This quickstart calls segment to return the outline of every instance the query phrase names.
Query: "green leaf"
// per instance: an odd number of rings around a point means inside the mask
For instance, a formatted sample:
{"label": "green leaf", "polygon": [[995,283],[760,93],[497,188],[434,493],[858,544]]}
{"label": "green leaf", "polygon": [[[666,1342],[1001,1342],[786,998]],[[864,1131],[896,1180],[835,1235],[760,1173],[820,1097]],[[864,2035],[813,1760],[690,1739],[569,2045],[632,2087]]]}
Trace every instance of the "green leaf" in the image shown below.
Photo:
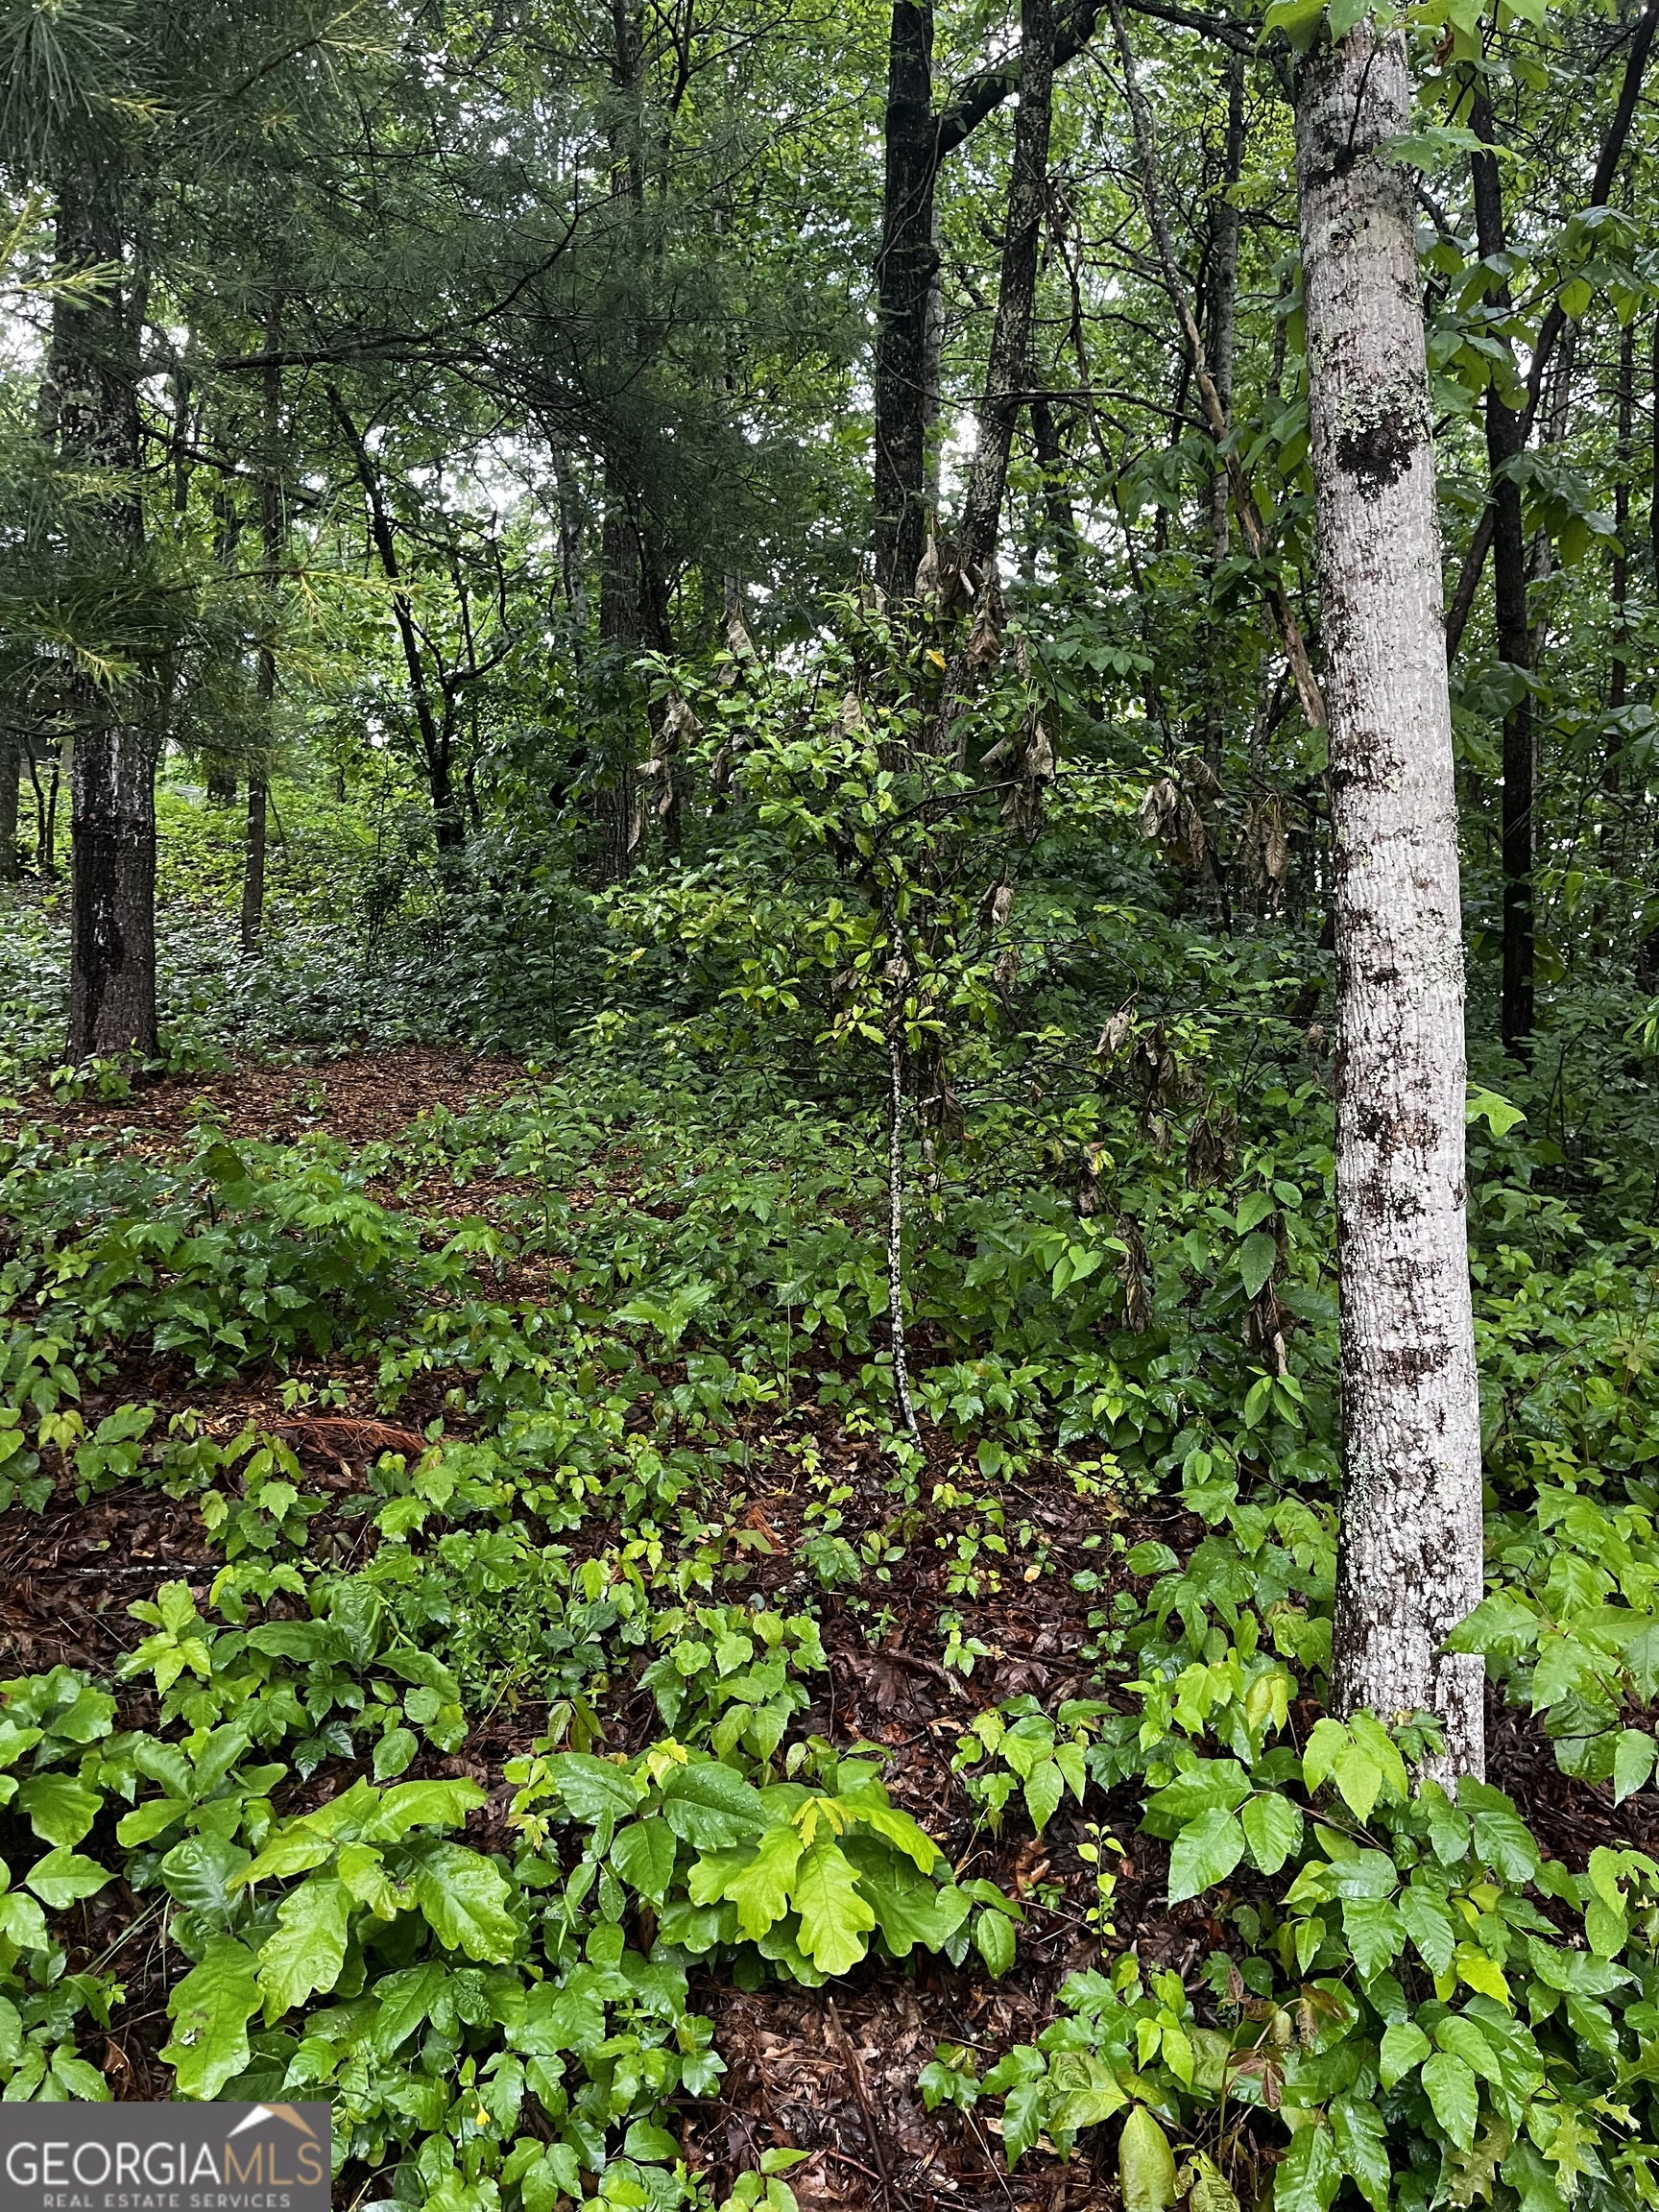
{"label": "green leaf", "polygon": [[673,1874],[677,1847],[675,1835],[663,1820],[655,1815],[618,1830],[612,1844],[611,1860],[619,1876],[637,1892],[654,1903],[661,1902]]}
{"label": "green leaf", "polygon": [[1383,2087],[1388,2090],[1431,2055],[1432,2047],[1428,2037],[1414,2023],[1404,2021],[1392,2024],[1383,2032],[1381,2047],[1380,2076]]}
{"label": "green leaf", "polygon": [[1476,1853],[1507,1881],[1523,1883],[1535,1879],[1540,1861],[1537,1845],[1511,1802],[1502,1791],[1465,1775],[1458,1784],[1457,1808],[1471,1817]]}
{"label": "green leaf", "polygon": [[[476,1783],[462,1779],[403,1782],[385,1791],[372,1810],[366,1806],[361,1831],[364,1839],[380,1842],[399,1840],[417,1827],[454,1827],[462,1825],[468,1814],[487,1803],[487,1792]],[[321,1825],[321,1813],[312,1818]]]}
{"label": "green leaf", "polygon": [[1013,1923],[1005,1914],[991,1908],[983,1908],[975,1916],[973,1931],[974,1943],[993,1979],[999,1979],[1009,1971],[1016,1957],[1017,1939]]}
{"label": "green leaf", "polygon": [[1494,1136],[1501,1138],[1527,1118],[1525,1112],[1495,1092],[1471,1085],[1468,1091],[1465,1111],[1466,1123],[1472,1124],[1482,1118],[1486,1120]]}
{"label": "green leaf", "polygon": [[739,1928],[744,1936],[755,1941],[787,1913],[792,1885],[804,1851],[800,1832],[787,1823],[770,1829],[761,1839],[753,1858],[727,1878],[722,1893],[736,1905]]}
{"label": "green leaf", "polygon": [[1271,1276],[1278,1259],[1278,1245],[1274,1238],[1262,1232],[1247,1237],[1238,1249],[1237,1262],[1247,1297],[1254,1300]]}
{"label": "green leaf", "polygon": [[1422,2080],[1436,2120],[1456,2148],[1467,2152],[1473,2145],[1479,2103],[1476,2076],[1464,2059],[1447,2051],[1437,2051],[1422,2064]]}
{"label": "green leaf", "polygon": [[1023,1797],[1036,1833],[1040,1837],[1058,1807],[1064,1792],[1064,1779],[1058,1765],[1050,1758],[1037,1763],[1023,1782]]}
{"label": "green leaf", "polygon": [[1236,1815],[1216,1806],[1187,1825],[1175,1839],[1170,1854],[1168,1900],[1172,1905],[1196,1894],[1226,1878],[1236,1868],[1245,1850],[1245,1831]]}
{"label": "green leaf", "polygon": [[1420,1884],[1404,1890],[1396,1903],[1399,1915],[1421,1957],[1435,1976],[1442,1976],[1451,1968],[1456,1938],[1455,1927],[1449,1908],[1437,1895]]}
{"label": "green leaf", "polygon": [[662,1782],[662,1815],[675,1834],[701,1851],[733,1847],[759,1836],[770,1823],[759,1793],[733,1769],[713,1760],[696,1760],[685,1767],[673,1767]]}
{"label": "green leaf", "polygon": [[1302,1812],[1286,1797],[1274,1793],[1260,1793],[1250,1798],[1238,1815],[1255,1866],[1265,1875],[1276,1873],[1301,1842],[1304,1825]]}
{"label": "green leaf", "polygon": [[113,1877],[108,1870],[92,1860],[61,1846],[43,1856],[25,1876],[26,1885],[49,1907],[58,1911],[100,1891]]}
{"label": "green leaf", "polygon": [[508,1910],[510,1887],[492,1862],[460,1845],[446,1842],[433,1845],[421,1860],[415,1876],[416,1893],[421,1911],[442,1944],[477,1960],[499,1962],[511,1958],[519,1940],[519,1927]]}
{"label": "green leaf", "polygon": [[212,1937],[200,1963],[175,1985],[167,2004],[174,2026],[172,2038],[160,2057],[175,2068],[177,2092],[183,2098],[211,2101],[218,2098],[227,2083],[247,2069],[250,2055],[246,2025],[259,2005],[254,1957],[244,1944],[226,1935]]}
{"label": "green leaf", "polygon": [[1371,1753],[1357,1743],[1349,1742],[1336,1752],[1333,1767],[1333,1778],[1341,1796],[1360,1822],[1367,1820],[1382,1791],[1384,1778],[1382,1768]]}
{"label": "green leaf", "polygon": [[1329,0],[1327,22],[1332,43],[1338,41],[1370,12],[1373,0]]}
{"label": "green leaf", "polygon": [[846,1973],[866,1955],[866,1935],[876,1927],[876,1913],[858,1890],[854,1868],[836,1843],[821,1835],[799,1863],[793,1886],[793,1900],[800,1918],[799,1947],[822,1972],[831,1976]]}
{"label": "green leaf", "polygon": [[575,1818],[587,1824],[595,1824],[608,1812],[617,1819],[633,1812],[640,1797],[639,1785],[626,1768],[586,1753],[563,1753],[548,1762],[550,1778],[555,1782],[564,1804]]}
{"label": "green leaf", "polygon": [[102,1795],[65,1774],[47,1773],[32,1776],[18,1789],[15,1803],[27,1815],[36,1835],[53,1845],[68,1846],[78,1843],[87,1835],[102,1806]]}
{"label": "green leaf", "polygon": [[1391,2169],[1383,2120],[1372,2103],[1349,2094],[1334,2098],[1328,2111],[1339,2162],[1376,2212],[1387,2212],[1388,2190]]}
{"label": "green leaf", "polygon": [[1616,1805],[1644,1786],[1653,1770],[1656,1749],[1654,1739],[1644,1731],[1625,1728],[1616,1741],[1613,1773],[1615,1800]]}
{"label": "green leaf", "polygon": [[1275,2212],[1328,2212],[1341,2180],[1341,2167],[1332,2130],[1318,2121],[1297,2129],[1286,2157],[1276,2170],[1272,2201]]}
{"label": "green leaf", "polygon": [[1177,2191],[1175,2161],[1169,2141],[1159,2122],[1144,2105],[1137,2104],[1123,2124],[1118,2150],[1119,2177],[1124,2212],[1163,2212],[1175,2201]]}
{"label": "green leaf", "polygon": [[389,1780],[405,1771],[419,1749],[419,1741],[413,1731],[402,1725],[390,1730],[380,1738],[374,1748],[372,1770],[376,1781]]}
{"label": "green leaf", "polygon": [[1406,1934],[1393,1904],[1382,1899],[1359,1898],[1344,1900],[1341,1909],[1344,1935],[1360,1976],[1368,1981],[1383,1970],[1402,1950]]}
{"label": "green leaf", "polygon": [[258,1983],[268,2026],[315,1992],[332,1990],[344,1961],[351,1899],[344,1885],[330,1878],[313,1878],[289,1894],[278,1909],[276,1929],[260,1949]]}

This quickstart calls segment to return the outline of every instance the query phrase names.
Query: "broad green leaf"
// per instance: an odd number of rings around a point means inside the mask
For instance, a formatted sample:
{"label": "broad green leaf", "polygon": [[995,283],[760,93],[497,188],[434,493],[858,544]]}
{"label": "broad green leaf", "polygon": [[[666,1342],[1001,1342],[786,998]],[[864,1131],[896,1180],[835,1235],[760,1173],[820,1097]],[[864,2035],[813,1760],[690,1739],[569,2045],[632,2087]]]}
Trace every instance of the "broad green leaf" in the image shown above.
{"label": "broad green leaf", "polygon": [[1226,1878],[1236,1868],[1245,1850],[1245,1832],[1237,1815],[1216,1807],[1187,1825],[1175,1839],[1170,1854],[1168,1901],[1173,1904],[1195,1895]]}
{"label": "broad green leaf", "polygon": [[875,1791],[857,1791],[843,1796],[840,1803],[855,1807],[862,1823],[904,1852],[924,1874],[930,1873],[942,1857],[940,1848],[910,1815],[888,1804]]}
{"label": "broad green leaf", "polygon": [[250,1862],[248,1850],[220,1836],[204,1833],[187,1837],[165,1855],[160,1863],[161,1879],[171,1897],[185,1910],[224,1918],[231,1911],[240,1878]]}
{"label": "broad green leaf", "polygon": [[48,1907],[59,1911],[98,1892],[113,1878],[109,1871],[94,1861],[61,1845],[40,1858],[25,1877],[26,1884]]}
{"label": "broad green leaf", "polygon": [[854,1832],[842,1839],[841,1848],[857,1870],[860,1892],[874,1909],[883,1939],[895,1957],[906,1957],[917,1944],[928,1950],[942,1950],[969,1913],[972,1904],[966,1892],[952,1882],[940,1885],[919,1871],[908,1858],[896,1851],[885,1839]]}
{"label": "broad green leaf", "polygon": [[1064,1778],[1056,1762],[1050,1757],[1035,1765],[1023,1782],[1024,1801],[1036,1833],[1041,1836],[1059,1805],[1064,1792]]}
{"label": "broad green leaf", "polygon": [[1361,1978],[1369,1981],[1390,1964],[1404,1946],[1406,1933],[1394,1905],[1385,1900],[1373,1898],[1344,1899],[1341,1908],[1344,1935]]}
{"label": "broad green leaf", "polygon": [[1276,1873],[1302,1839],[1304,1824],[1302,1811],[1284,1795],[1262,1792],[1249,1798],[1238,1815],[1254,1865],[1264,1874]]}
{"label": "broad green leaf", "polygon": [[1284,2161],[1276,2168],[1272,2201],[1275,2212],[1328,2212],[1343,2176],[1332,2128],[1317,2121],[1298,2129]]}
{"label": "broad green leaf", "polygon": [[1535,1877],[1539,1863],[1538,1847],[1511,1802],[1502,1791],[1465,1775],[1458,1784],[1457,1808],[1470,1816],[1476,1852],[1507,1881],[1527,1882]]}
{"label": "broad green leaf", "polygon": [[639,1800],[640,1787],[633,1775],[622,1767],[586,1753],[565,1752],[547,1762],[550,1777],[555,1783],[565,1805],[575,1818],[587,1824],[595,1824],[608,1812],[617,1820],[632,1813]]}
{"label": "broad green leaf", "polygon": [[662,1782],[662,1815],[675,1834],[701,1851],[733,1847],[760,1835],[770,1823],[759,1793],[734,1770],[713,1760],[695,1760],[686,1766],[671,1767]]}
{"label": "broad green leaf", "polygon": [[1238,2200],[1235,2191],[1209,2155],[1197,2151],[1190,2158],[1191,2176],[1189,2202],[1190,2212],[1239,2212]]}
{"label": "broad green leaf", "polygon": [[401,1904],[397,1887],[386,1872],[380,1851],[365,1842],[352,1842],[341,1847],[335,1865],[335,1873],[355,1902],[368,1907],[378,1918],[389,1921],[396,1918]]}
{"label": "broad green leaf", "polygon": [[1422,2067],[1422,2080],[1436,2120],[1454,2144],[1464,2152],[1472,2148],[1479,2104],[1476,2076],[1463,2058],[1442,2049],[1425,2060]]}
{"label": "broad green leaf", "polygon": [[419,1750],[419,1741],[414,1732],[404,1725],[390,1729],[375,1744],[373,1761],[373,1773],[376,1781],[387,1781],[405,1771]]}
{"label": "broad green leaf", "polygon": [[434,1845],[421,1859],[415,1876],[416,1893],[421,1911],[441,1943],[476,1960],[497,1962],[510,1959],[519,1940],[519,1928],[507,1908],[511,1892],[507,1883],[491,1861],[460,1845],[446,1842]]}
{"label": "broad green leaf", "polygon": [[174,2024],[172,2039],[159,2056],[175,2069],[178,2093],[187,2099],[211,2101],[219,2097],[228,2082],[247,2069],[250,2055],[246,2025],[260,2004],[254,1957],[244,1944],[227,1935],[212,1937],[201,1961],[173,1987],[167,2008]]}
{"label": "broad green leaf", "polygon": [[1389,2180],[1391,2168],[1383,2121],[1373,2103],[1344,2094],[1334,2099],[1328,2111],[1339,2162],[1376,2212],[1387,2212]]}
{"label": "broad green leaf", "polygon": [[451,1970],[441,1961],[430,1961],[388,1974],[374,1984],[373,1994],[378,2000],[378,2008],[370,2031],[370,2041],[375,2053],[389,2059],[416,2028],[429,2017],[434,2005],[449,1978]]}
{"label": "broad green leaf", "polygon": [[868,1935],[876,1926],[876,1913],[858,1890],[854,1869],[837,1844],[822,1835],[804,1855],[794,1876],[793,1899],[800,1917],[799,1947],[822,1972],[832,1976],[846,1973],[866,1955]]}
{"label": "broad green leaf", "polygon": [[611,1860],[621,1879],[641,1895],[655,1903],[661,1903],[672,1877],[676,1854],[676,1837],[663,1819],[654,1815],[619,1829],[612,1843]]}
{"label": "broad green leaf", "polygon": [[1404,1890],[1396,1902],[1400,1918],[1423,1960],[1436,1977],[1442,1976],[1450,1969],[1456,1939],[1455,1925],[1450,1909],[1436,1893],[1420,1883]]}
{"label": "broad green leaf", "polygon": [[276,1931],[259,1950],[258,1984],[268,2026],[315,1992],[332,1990],[344,1961],[351,1899],[344,1886],[334,1879],[313,1877],[288,1895],[279,1907]]}
{"label": "broad green leaf", "polygon": [[1169,2141],[1161,2124],[1144,2105],[1137,2104],[1125,2120],[1119,2140],[1118,2154],[1119,2177],[1124,2212],[1163,2212],[1175,2201],[1177,2190],[1175,2161]]}
{"label": "broad green leaf", "polygon": [[487,1792],[477,1784],[465,1779],[402,1782],[384,1791],[377,1806],[366,1808],[361,1833],[365,1840],[379,1842],[399,1840],[417,1827],[459,1827],[469,1814],[487,1803]]}
{"label": "broad green leaf", "polygon": [[14,1804],[27,1815],[35,1833],[50,1844],[69,1847],[80,1842],[91,1828],[103,1802],[101,1795],[71,1776],[54,1773],[33,1775],[19,1787]]}
{"label": "broad green leaf", "polygon": [[1008,1972],[1014,1962],[1017,1946],[1016,1933],[1012,1922],[1005,1914],[991,1908],[982,1908],[975,1916],[973,1932],[974,1944],[994,1979],[999,1979]]}
{"label": "broad green leaf", "polygon": [[1382,2037],[1380,2072],[1382,2086],[1389,2090],[1413,2068],[1431,2056],[1432,2047],[1427,2035],[1414,2023],[1404,2021],[1391,2024]]}
{"label": "broad green leaf", "polygon": [[1254,1301],[1271,1275],[1278,1259],[1277,1240],[1270,1235],[1258,1233],[1247,1236],[1238,1250],[1237,1262],[1247,1297]]}
{"label": "broad green leaf", "polygon": [[722,1892],[736,1905],[740,1931],[748,1938],[755,1941],[789,1911],[790,1892],[803,1852],[802,1837],[792,1825],[784,1823],[765,1832],[753,1857],[726,1879]]}
{"label": "broad green leaf", "polygon": [[1367,1820],[1382,1790],[1384,1777],[1382,1768],[1369,1751],[1357,1743],[1349,1742],[1338,1750],[1333,1764],[1333,1778],[1342,1798],[1361,1822]]}
{"label": "broad green leaf", "polygon": [[1620,1803],[1646,1784],[1653,1770],[1656,1749],[1654,1739],[1645,1731],[1626,1729],[1622,1731],[1616,1742],[1613,1773],[1615,1803]]}

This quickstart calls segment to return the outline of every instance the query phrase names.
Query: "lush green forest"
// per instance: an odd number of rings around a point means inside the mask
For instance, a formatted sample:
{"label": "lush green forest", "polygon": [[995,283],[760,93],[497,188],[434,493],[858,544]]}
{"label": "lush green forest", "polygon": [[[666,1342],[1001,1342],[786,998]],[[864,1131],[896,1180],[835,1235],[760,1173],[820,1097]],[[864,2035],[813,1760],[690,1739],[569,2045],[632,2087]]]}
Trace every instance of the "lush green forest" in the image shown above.
{"label": "lush green forest", "polygon": [[441,2212],[685,2208],[1619,2212],[1659,2203],[1659,0],[1214,0],[822,1],[0,0],[0,2077],[5,2100],[327,2100],[339,2206]]}

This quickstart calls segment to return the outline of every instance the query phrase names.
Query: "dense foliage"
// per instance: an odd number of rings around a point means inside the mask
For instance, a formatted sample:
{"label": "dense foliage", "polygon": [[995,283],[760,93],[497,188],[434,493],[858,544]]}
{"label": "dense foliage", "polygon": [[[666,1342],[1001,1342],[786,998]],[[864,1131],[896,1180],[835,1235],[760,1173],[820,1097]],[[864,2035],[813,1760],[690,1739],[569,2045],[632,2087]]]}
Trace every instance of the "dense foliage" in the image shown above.
{"label": "dense foliage", "polygon": [[[1628,2208],[1659,2202],[1659,998],[1653,684],[1659,526],[1652,6],[1411,10],[1421,124],[1411,138],[1446,549],[1470,999],[1469,1209],[1487,1495],[1487,1595],[1453,1641],[1487,1662],[1493,1771],[1441,1784],[1433,1718],[1327,1712],[1340,1493],[1329,757],[1293,655],[1321,663],[1288,93],[1295,56],[1360,10],[1129,11],[1158,165],[1093,9],[1068,11],[997,588],[964,577],[951,524],[986,425],[1014,121],[1008,11],[943,10],[929,36],[939,113],[974,118],[938,159],[925,549],[913,589],[872,588],[869,471],[894,393],[875,353],[888,42],[904,8],[345,8],[183,1],[150,17],[99,1],[10,9],[0,57],[11,327],[0,420],[0,1503],[11,1678],[0,1683],[0,2076],[6,2099],[327,2097],[341,2204],[444,2212],[830,2203],[934,2188],[898,2162],[836,2002],[935,2026],[910,2081],[964,2201],[1056,2204],[1084,2167],[1123,2212]],[[70,1058],[69,779],[113,729],[140,733],[156,769],[156,1049]],[[807,1991],[856,2110],[851,2138],[796,2142],[756,2097],[742,2004]],[[1525,653],[1489,609],[1481,530],[1517,487],[1527,560]],[[131,451],[76,445],[74,363],[130,390]],[[1495,243],[1475,203],[1488,145],[1508,226]],[[1504,834],[1526,757],[1527,845]]]}

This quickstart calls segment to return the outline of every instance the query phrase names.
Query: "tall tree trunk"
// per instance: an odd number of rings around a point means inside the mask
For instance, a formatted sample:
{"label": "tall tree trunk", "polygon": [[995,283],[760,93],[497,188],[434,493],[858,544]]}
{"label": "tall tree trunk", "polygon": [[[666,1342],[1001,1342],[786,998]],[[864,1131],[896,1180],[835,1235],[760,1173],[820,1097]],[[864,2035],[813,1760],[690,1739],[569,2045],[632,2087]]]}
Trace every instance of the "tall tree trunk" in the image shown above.
{"label": "tall tree trunk", "polygon": [[613,727],[597,790],[598,830],[597,874],[602,884],[619,883],[631,870],[642,832],[643,819],[635,767],[634,689],[631,665],[643,637],[640,532],[623,500],[618,496],[608,503],[602,528],[599,630],[602,653],[608,653]]}
{"label": "tall tree trunk", "polygon": [[[1627,694],[1629,637],[1627,612],[1634,418],[1635,331],[1633,321],[1621,331],[1617,397],[1617,477],[1615,494],[1615,532],[1618,549],[1613,557],[1611,586],[1613,612],[1614,646],[1609,678],[1609,705],[1615,711],[1624,706]],[[1609,790],[1618,790],[1621,741],[1616,735],[1607,755],[1603,781]]]}
{"label": "tall tree trunk", "polygon": [[931,62],[933,25],[932,0],[893,0],[884,132],[883,232],[876,271],[878,320],[874,363],[874,468],[876,576],[878,588],[892,599],[912,594],[926,538],[927,416],[930,295],[938,259],[934,234],[934,195],[937,156]]}
{"label": "tall tree trunk", "polygon": [[[1221,192],[1214,206],[1206,341],[1207,366],[1223,413],[1232,418],[1240,217],[1230,194],[1241,176],[1245,137],[1243,56],[1235,52],[1228,55],[1225,78],[1228,107]],[[1217,465],[1211,481],[1211,551],[1214,564],[1226,559],[1229,545],[1227,479],[1225,468]]]}
{"label": "tall tree trunk", "polygon": [[983,571],[985,594],[993,591],[996,550],[1014,431],[1026,374],[1042,231],[1046,209],[1055,35],[1052,0],[1022,0],[1021,74],[998,292],[983,399],[978,413],[977,435],[960,527],[958,556],[961,568],[971,575]]}
{"label": "tall tree trunk", "polygon": [[403,586],[392,517],[386,505],[381,479],[365,440],[336,387],[327,385],[325,392],[332,413],[347,441],[365,497],[371,538],[392,591],[393,613],[402,652],[433,814],[435,841],[442,854],[465,845],[465,826],[455,799],[451,775],[451,721],[447,701],[435,702],[410,596]]}
{"label": "tall tree trunk", "polygon": [[17,838],[21,764],[19,740],[10,733],[0,733],[0,882],[15,882],[21,874]]}
{"label": "tall tree trunk", "polygon": [[[1485,428],[1493,521],[1494,610],[1498,655],[1521,687],[1503,722],[1502,830],[1503,909],[1501,1030],[1505,1049],[1527,1057],[1534,1022],[1533,809],[1534,739],[1530,690],[1525,687],[1531,658],[1527,598],[1527,559],[1520,487],[1506,468],[1524,448],[1527,433],[1524,418],[1505,404],[1495,384],[1485,395]],[[1483,260],[1504,253],[1506,241],[1491,108],[1483,92],[1473,103],[1473,128],[1484,145],[1471,159],[1479,251]],[[1489,295],[1502,313],[1512,306],[1507,284],[1501,284]]]}
{"label": "tall tree trunk", "polygon": [[244,868],[240,913],[240,936],[244,953],[256,950],[263,931],[267,846],[268,780],[275,738],[275,702],[276,683],[276,625],[279,607],[280,580],[286,532],[280,409],[282,373],[276,358],[281,340],[279,318],[274,318],[267,334],[268,362],[262,373],[264,451],[260,476],[262,579],[266,597],[265,627],[257,649],[256,694],[259,708],[258,751],[249,763]]}
{"label": "tall tree trunk", "polygon": [[1427,1709],[1443,1724],[1449,1772],[1483,1771],[1482,1662],[1441,1652],[1446,1634],[1481,1598],[1482,1540],[1479,1413],[1466,1244],[1462,957],[1455,805],[1429,396],[1409,175],[1386,152],[1409,129],[1410,92],[1404,37],[1363,24],[1301,65],[1297,93],[1297,160],[1333,789],[1340,1040],[1337,1090],[1337,1185],[1345,1473],[1333,1657],[1333,1699],[1341,1714],[1367,1707],[1388,1720]]}
{"label": "tall tree trunk", "polygon": [[[74,729],[71,767],[72,879],[70,1010],[67,1047],[71,1062],[132,1051],[150,1058],[156,1050],[155,916],[156,844],[154,735],[78,670],[65,685]],[[49,373],[59,449],[67,464],[108,471],[117,479],[99,503],[107,548],[136,565],[142,550],[143,522],[135,478],[138,462],[138,330],[126,287],[119,283],[79,304],[60,296],[54,308]],[[67,171],[59,187],[57,259],[68,271],[122,263],[120,180],[111,166],[94,159]]]}

